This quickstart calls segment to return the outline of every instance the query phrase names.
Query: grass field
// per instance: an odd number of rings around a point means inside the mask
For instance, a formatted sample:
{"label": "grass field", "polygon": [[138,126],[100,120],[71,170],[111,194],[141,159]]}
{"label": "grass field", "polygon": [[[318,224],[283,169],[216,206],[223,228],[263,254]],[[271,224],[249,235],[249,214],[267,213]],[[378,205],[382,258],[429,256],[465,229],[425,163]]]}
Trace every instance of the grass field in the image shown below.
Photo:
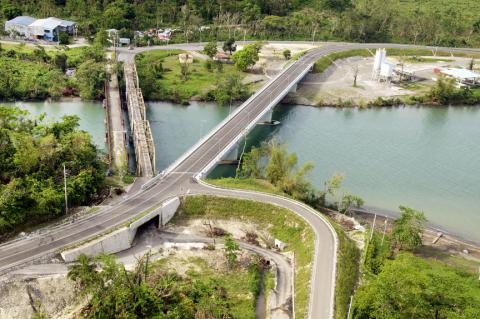
{"label": "grass field", "polygon": [[141,78],[145,70],[155,64],[161,62],[164,70],[162,77],[156,79],[157,88],[150,93],[148,91],[144,94],[147,99],[152,100],[172,100],[172,97],[179,96],[178,100],[184,102],[194,97],[202,97],[211,90],[215,88],[225,75],[230,74],[238,74],[242,79],[246,74],[239,71],[231,64],[222,64],[223,70],[218,72],[213,65],[211,70],[207,70],[203,60],[195,58],[189,68],[188,76],[186,80],[182,79],[181,69],[177,54],[184,53],[184,51],[178,50],[159,50],[157,51],[151,51],[140,54],[136,56],[137,68]]}
{"label": "grass field", "polygon": [[176,215],[175,219],[178,218],[201,218],[207,216],[210,218],[243,220],[255,223],[261,229],[265,229],[273,236],[288,244],[286,251],[294,251],[296,264],[295,277],[295,308],[296,318],[305,318],[308,310],[309,294],[309,290],[311,275],[311,266],[314,250],[314,233],[308,224],[301,218],[288,210],[273,205],[252,201],[236,199],[230,199],[207,196],[186,197],[182,206],[181,213]]}

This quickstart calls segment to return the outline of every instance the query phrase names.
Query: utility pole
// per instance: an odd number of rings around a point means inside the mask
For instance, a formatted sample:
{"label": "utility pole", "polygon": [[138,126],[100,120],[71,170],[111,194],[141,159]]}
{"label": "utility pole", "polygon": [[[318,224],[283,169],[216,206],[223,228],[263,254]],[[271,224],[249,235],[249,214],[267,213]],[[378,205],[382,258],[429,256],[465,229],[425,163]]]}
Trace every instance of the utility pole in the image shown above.
{"label": "utility pole", "polygon": [[348,310],[347,319],[350,319],[351,309],[352,304],[353,300],[353,295],[351,295],[350,300],[349,306]]}
{"label": "utility pole", "polygon": [[369,241],[373,240],[372,239],[375,227],[376,219],[377,215],[375,212],[374,219],[372,224],[372,228]]}
{"label": "utility pole", "polygon": [[65,164],[63,164],[64,186],[65,202],[66,215],[67,213],[68,215],[68,205],[67,188],[66,171]]}
{"label": "utility pole", "polygon": [[387,225],[387,223],[388,219],[385,219],[384,224],[384,229],[382,238],[381,245],[383,246],[385,236]]}

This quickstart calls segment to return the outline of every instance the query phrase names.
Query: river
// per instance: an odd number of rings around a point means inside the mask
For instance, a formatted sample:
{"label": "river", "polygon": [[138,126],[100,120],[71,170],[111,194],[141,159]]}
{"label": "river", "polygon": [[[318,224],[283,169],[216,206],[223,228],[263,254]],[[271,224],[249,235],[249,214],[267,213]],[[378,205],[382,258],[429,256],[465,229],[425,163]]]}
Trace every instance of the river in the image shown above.
{"label": "river", "polygon": [[[314,163],[315,167],[310,175],[311,182],[320,189],[324,181],[336,171],[345,174],[344,189],[363,198],[368,206],[396,212],[400,204],[424,211],[431,223],[463,237],[480,242],[480,107],[452,107],[448,108],[416,107],[357,109],[322,108],[280,105],[276,108],[273,115],[274,119],[281,121],[281,125],[274,127],[258,126],[248,138],[249,144],[258,145],[261,141],[275,138],[288,145],[289,150],[297,153],[300,163],[308,161]],[[206,103],[195,103],[189,106],[177,106],[170,103],[149,103],[148,110],[156,145],[158,170],[165,168],[226,116],[230,113],[228,108]],[[231,174],[231,170],[223,168],[213,172],[214,176]]]}
{"label": "river", "polygon": [[18,102],[14,103],[8,102],[1,102],[1,104],[8,105],[15,105],[20,108],[28,111],[33,118],[43,113],[47,115],[47,121],[52,121],[60,119],[65,115],[77,115],[80,119],[79,123],[80,129],[89,132],[92,136],[94,142],[100,149],[104,150],[106,149],[105,140],[105,126],[104,121],[105,115],[102,103],[93,101],[78,101],[55,101],[51,102],[47,101],[23,102]]}
{"label": "river", "polygon": [[[308,161],[314,163],[315,167],[309,176],[312,183],[320,189],[331,174],[338,172],[345,174],[344,186],[349,192],[361,196],[369,206],[395,212],[400,204],[423,210],[431,223],[468,239],[480,242],[480,107],[428,108],[424,107],[357,109],[320,108],[282,105],[275,108],[273,118],[282,122],[276,127],[259,126],[249,135],[248,142],[252,146],[274,137],[287,144],[290,151],[297,153],[300,163]],[[151,124],[156,146],[157,170],[163,170],[218,123],[228,115],[230,108],[217,106],[212,103],[193,103],[189,106],[181,106],[163,102],[148,103],[147,114]],[[35,115],[44,112],[56,118],[66,114],[80,115],[80,127],[92,134],[97,145],[104,149],[104,115],[101,102],[36,102],[16,103]],[[213,176],[230,175],[232,170],[224,167],[214,171]]]}

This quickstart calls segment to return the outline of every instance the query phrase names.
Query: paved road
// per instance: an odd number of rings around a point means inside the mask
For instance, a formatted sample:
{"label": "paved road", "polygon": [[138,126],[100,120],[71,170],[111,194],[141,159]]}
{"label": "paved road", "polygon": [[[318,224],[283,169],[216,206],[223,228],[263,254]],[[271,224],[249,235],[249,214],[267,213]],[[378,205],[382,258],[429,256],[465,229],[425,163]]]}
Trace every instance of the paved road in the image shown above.
{"label": "paved road", "polygon": [[[293,79],[304,72],[320,57],[335,52],[352,49],[385,47],[390,48],[428,48],[424,47],[389,44],[352,44],[334,43],[325,45],[310,51],[262,88],[255,97],[243,105],[216,131],[185,156],[181,158],[157,184],[121,202],[116,206],[57,229],[41,237],[28,238],[0,245],[0,272],[43,255],[57,251],[61,248],[73,243],[110,229],[151,208],[159,206],[166,199],[184,194],[189,190],[191,194],[208,194],[257,200],[267,202],[287,208],[302,216],[312,227],[316,233],[315,254],[312,273],[309,318],[332,318],[334,296],[336,252],[336,236],[330,225],[314,210],[301,203],[287,199],[270,195],[244,191],[218,189],[194,182],[193,177],[210,165],[217,155],[229,144],[277,97],[283,95]],[[133,54],[142,51],[140,50],[120,54],[120,60],[132,59]],[[453,52],[474,50],[468,49],[447,49]],[[178,46],[163,47],[162,49],[180,47]]]}

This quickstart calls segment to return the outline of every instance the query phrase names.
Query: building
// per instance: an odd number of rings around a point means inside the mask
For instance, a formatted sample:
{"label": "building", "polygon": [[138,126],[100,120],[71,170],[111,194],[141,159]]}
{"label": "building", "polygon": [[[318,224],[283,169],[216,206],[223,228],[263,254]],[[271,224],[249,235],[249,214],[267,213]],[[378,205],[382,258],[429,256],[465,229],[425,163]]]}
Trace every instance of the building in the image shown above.
{"label": "building", "polygon": [[42,39],[50,41],[58,41],[58,37],[60,33],[65,32],[72,36],[75,33],[77,26],[76,22],[51,17],[43,19],[38,19],[27,16],[20,16],[5,22],[5,31],[12,36],[19,36],[28,39]]}
{"label": "building", "polygon": [[439,73],[447,77],[455,79],[459,87],[460,86],[464,86],[473,87],[480,86],[480,74],[468,69],[450,68],[442,68],[438,70],[434,70],[434,72]]}
{"label": "building", "polygon": [[23,36],[27,38],[31,38],[31,30],[30,26],[34,21],[35,23],[36,19],[32,17],[28,16],[18,16],[13,19],[6,22],[5,25],[5,32],[9,33],[12,36]]}

